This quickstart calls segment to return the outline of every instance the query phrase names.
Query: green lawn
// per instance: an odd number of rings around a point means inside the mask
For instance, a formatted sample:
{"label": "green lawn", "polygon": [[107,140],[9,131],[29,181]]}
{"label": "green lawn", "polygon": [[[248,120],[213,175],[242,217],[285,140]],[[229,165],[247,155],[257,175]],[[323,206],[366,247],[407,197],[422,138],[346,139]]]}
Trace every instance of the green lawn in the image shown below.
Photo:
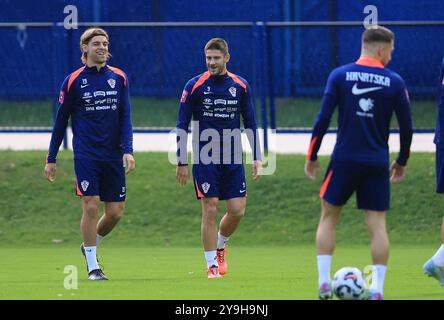
{"label": "green lawn", "polygon": [[[27,102],[18,102],[0,101],[0,126],[53,126],[52,102],[48,100],[45,101]],[[177,99],[150,99],[133,97],[132,100],[133,125],[136,127],[175,127],[177,119],[177,113],[178,103]],[[310,99],[306,98],[290,99],[280,98],[276,100],[276,119],[277,127],[302,127],[306,128],[312,126],[320,107],[320,99]],[[434,128],[436,119],[436,106],[434,101],[420,101],[412,101],[413,120],[415,128]],[[257,103],[257,112],[258,122],[261,127],[261,114],[259,100]],[[336,112],[331,123],[331,127],[336,127]],[[392,126],[397,127],[395,119]]]}
{"label": "green lawn", "polygon": [[[75,195],[75,186],[72,153],[68,151],[61,152],[58,158],[57,179],[52,185],[43,178],[45,152],[30,151],[24,152],[2,151],[0,155],[0,209],[0,247],[6,245],[46,245],[53,239],[63,239],[69,244],[76,244],[80,242],[79,225],[81,214],[81,203]],[[175,167],[168,162],[167,153],[135,153],[137,170],[127,178],[128,194],[125,215],[112,237],[116,244],[125,245],[137,244],[160,246],[195,246],[200,244],[200,203],[195,200],[195,193],[191,182],[184,188],[179,187],[175,179]],[[253,182],[247,174],[248,198],[246,214],[235,237],[237,244],[247,245],[260,244],[285,245],[312,243],[319,217],[320,205],[318,193],[322,182],[323,172],[314,183],[306,178],[303,171],[305,157],[293,155],[278,155],[276,173],[270,176],[264,176],[257,182]],[[441,197],[435,193],[434,155],[430,153],[414,153],[410,160],[405,182],[392,186],[391,209],[388,214],[388,226],[392,241],[400,243],[437,243],[439,239],[439,228],[444,208]],[[338,241],[363,244],[368,242],[367,231],[363,224],[363,215],[357,208],[353,197],[344,210],[338,231]],[[319,157],[324,171],[328,162],[328,157]],[[248,165],[245,172],[252,172]]]}
{"label": "green lawn", "polygon": [[[229,256],[230,272],[224,279],[209,281],[205,276],[205,264],[200,239],[200,203],[196,201],[192,183],[181,189],[175,180],[175,167],[167,162],[167,153],[136,153],[136,171],[127,177],[128,194],[125,216],[113,232],[102,243],[99,256],[111,281],[107,282],[93,283],[87,281],[83,257],[78,248],[81,241],[79,226],[81,214],[81,203],[74,194],[74,176],[71,152],[60,152],[56,181],[50,185],[43,177],[44,152],[24,152],[2,151],[0,155],[0,268],[0,299],[284,299],[316,299],[316,265],[314,239],[320,208],[318,195],[322,173],[315,182],[308,181],[303,172],[304,156],[278,155],[276,174],[262,177],[254,184],[247,175],[248,195],[246,214],[236,233],[232,236]],[[391,205],[387,223],[392,246],[385,292],[387,299],[444,299],[444,289],[422,274],[421,266],[438,248],[440,241],[439,233],[444,209],[441,196],[434,193],[434,155],[430,153],[412,154],[405,182],[392,186]],[[345,208],[337,232],[337,250],[333,260],[333,272],[346,264],[362,268],[370,263],[367,231],[363,222],[363,216],[352,198]],[[63,286],[65,265],[75,265],[79,273],[79,289],[66,291]],[[322,168],[326,168],[328,158],[320,157]],[[64,240],[61,244],[53,244],[54,239]]]}
{"label": "green lawn", "polygon": [[[200,247],[171,248],[145,247],[116,247],[103,242],[99,252],[101,262],[110,281],[92,282],[86,279],[85,261],[77,246],[56,245],[37,248],[1,248],[0,299],[112,299],[205,300],[282,300],[317,299],[317,271],[314,245],[299,246],[271,247],[266,245],[250,247],[232,245],[228,256],[229,272],[221,279],[206,279],[204,256]],[[393,247],[384,289],[385,299],[444,299],[444,289],[438,285],[437,281],[423,275],[421,268],[423,262],[432,254],[433,250],[430,246],[419,246],[399,245]],[[332,272],[346,265],[358,266],[361,270],[370,263],[369,250],[366,246],[343,245],[338,247],[333,259]],[[64,288],[65,278],[73,273],[64,270],[66,266],[74,266],[78,277],[77,289],[68,289]],[[21,277],[10,277],[18,273]]]}

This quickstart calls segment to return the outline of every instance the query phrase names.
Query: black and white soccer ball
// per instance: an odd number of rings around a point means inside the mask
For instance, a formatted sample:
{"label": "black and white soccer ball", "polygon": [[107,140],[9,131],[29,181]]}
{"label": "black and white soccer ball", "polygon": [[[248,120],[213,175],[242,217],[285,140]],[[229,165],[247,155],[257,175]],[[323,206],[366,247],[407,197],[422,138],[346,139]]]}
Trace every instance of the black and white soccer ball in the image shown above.
{"label": "black and white soccer ball", "polygon": [[343,267],[335,273],[332,283],[332,289],[334,293],[339,299],[344,300],[360,300],[364,298],[366,292],[367,286],[365,279],[362,272],[358,268],[354,267]]}

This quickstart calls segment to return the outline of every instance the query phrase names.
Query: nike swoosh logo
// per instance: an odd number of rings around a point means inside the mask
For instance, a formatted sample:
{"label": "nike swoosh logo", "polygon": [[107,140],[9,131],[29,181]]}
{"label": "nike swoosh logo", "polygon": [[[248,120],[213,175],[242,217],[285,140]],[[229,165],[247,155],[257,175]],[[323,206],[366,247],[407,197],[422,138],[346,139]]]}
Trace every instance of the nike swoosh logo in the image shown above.
{"label": "nike swoosh logo", "polygon": [[89,84],[85,84],[87,85],[81,85],[81,89],[82,88],[89,86]]}
{"label": "nike swoosh logo", "polygon": [[125,194],[121,195],[123,194],[119,194],[120,199],[121,198],[125,196]]}
{"label": "nike swoosh logo", "polygon": [[357,88],[357,83],[355,83],[352,89],[352,94],[357,95],[365,94],[366,93],[379,90],[383,88],[384,87],[379,87],[361,88],[362,89]]}
{"label": "nike swoosh logo", "polygon": [[246,191],[246,189],[242,190],[241,190],[238,192],[242,193]]}
{"label": "nike swoosh logo", "polygon": [[204,95],[211,94],[214,92],[204,92]]}

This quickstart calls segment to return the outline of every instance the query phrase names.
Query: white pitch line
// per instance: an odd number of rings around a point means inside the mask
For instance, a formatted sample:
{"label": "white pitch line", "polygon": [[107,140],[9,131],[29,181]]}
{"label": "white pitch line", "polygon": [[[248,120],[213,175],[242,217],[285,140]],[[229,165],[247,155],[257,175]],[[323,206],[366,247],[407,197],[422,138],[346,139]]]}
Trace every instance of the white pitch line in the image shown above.
{"label": "white pitch line", "polygon": [[[0,133],[0,150],[10,149],[11,150],[48,150],[51,133]],[[275,133],[269,132],[269,151],[284,154],[306,154],[310,142],[311,134],[307,133]],[[134,144],[133,142],[135,152],[149,151],[164,152],[174,152],[176,139],[174,133],[134,133]],[[435,146],[433,143],[433,133],[415,133],[413,137],[411,152],[435,152]],[[336,133],[329,133],[324,136],[318,155],[328,155],[332,152],[336,139]],[[389,147],[391,152],[399,152],[399,134],[391,133],[389,140]],[[243,142],[246,152],[251,152],[250,148],[245,135],[243,135]],[[72,149],[71,143],[72,135],[70,129],[68,132],[68,148]],[[191,138],[188,138],[188,147],[191,151]]]}

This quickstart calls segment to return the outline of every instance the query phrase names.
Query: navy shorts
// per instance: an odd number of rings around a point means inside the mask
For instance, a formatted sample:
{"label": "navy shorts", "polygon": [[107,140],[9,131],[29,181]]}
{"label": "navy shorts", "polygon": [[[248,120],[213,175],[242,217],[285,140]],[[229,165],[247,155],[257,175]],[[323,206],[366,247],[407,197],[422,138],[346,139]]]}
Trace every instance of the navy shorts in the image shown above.
{"label": "navy shorts", "polygon": [[233,198],[244,197],[247,195],[246,188],[245,173],[243,164],[194,164],[192,169],[193,175],[193,180],[197,198],[205,198],[216,197],[221,200],[225,200]]}
{"label": "navy shorts", "polygon": [[435,157],[436,169],[436,192],[439,193],[444,193],[444,147],[440,146],[436,146],[436,153]]}
{"label": "navy shorts", "polygon": [[100,196],[100,201],[111,202],[120,202],[125,201],[126,195],[126,184],[125,171],[123,165],[123,161],[102,161],[83,159],[75,159],[74,163],[76,179],[76,195],[81,196]]}
{"label": "navy shorts", "polygon": [[365,165],[352,162],[338,161],[332,160],[329,165],[320,192],[320,197],[329,203],[338,206],[344,205],[356,190],[357,205],[359,209],[379,211],[387,211],[390,206],[390,184],[389,169],[384,167]]}

